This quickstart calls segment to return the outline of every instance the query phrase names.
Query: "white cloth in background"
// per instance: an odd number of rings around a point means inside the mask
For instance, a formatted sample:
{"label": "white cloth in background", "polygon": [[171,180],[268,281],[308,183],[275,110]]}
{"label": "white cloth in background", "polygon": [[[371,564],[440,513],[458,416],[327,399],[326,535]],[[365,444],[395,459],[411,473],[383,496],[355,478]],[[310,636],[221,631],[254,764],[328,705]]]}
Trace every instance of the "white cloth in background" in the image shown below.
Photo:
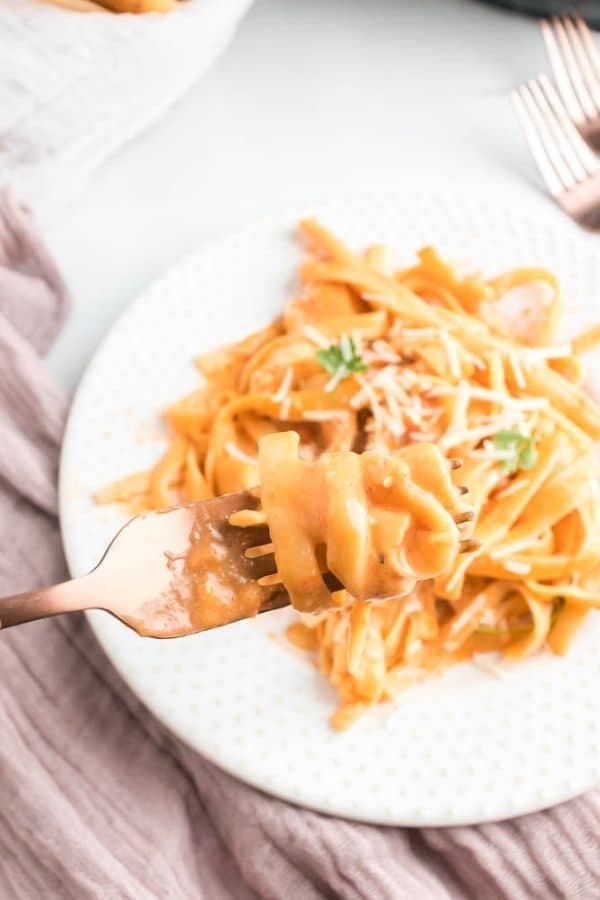
{"label": "white cloth in background", "polygon": [[186,91],[222,52],[252,0],[189,0],[165,15],[122,15],[70,12],[30,0],[0,0],[0,188],[9,185],[31,204],[42,219],[53,216],[78,193],[95,167],[117,148],[159,117],[170,104]]}

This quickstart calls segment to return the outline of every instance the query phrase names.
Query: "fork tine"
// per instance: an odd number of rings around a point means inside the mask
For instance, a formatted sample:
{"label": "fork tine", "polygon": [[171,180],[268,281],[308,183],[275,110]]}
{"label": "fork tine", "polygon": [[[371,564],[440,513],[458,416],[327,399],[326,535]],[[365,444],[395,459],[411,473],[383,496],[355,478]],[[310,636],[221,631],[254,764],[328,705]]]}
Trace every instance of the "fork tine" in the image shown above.
{"label": "fork tine", "polygon": [[562,18],[554,17],[553,21],[555,33],[562,52],[564,64],[573,89],[585,118],[590,118],[595,115],[595,107],[583,80],[579,64],[569,39],[568,26],[568,20],[566,16]]}
{"label": "fork tine", "polygon": [[[542,20],[541,25],[542,33],[556,82],[569,116],[577,123],[585,121],[585,114],[574,91],[565,62],[551,23],[547,20]],[[554,19],[553,25],[559,20]]]}
{"label": "fork tine", "polygon": [[571,120],[554,86],[546,75],[539,75],[538,83],[543,93],[545,102],[549,104],[555,117],[559,124],[570,147],[576,158],[587,174],[592,175],[598,170],[598,163],[595,155],[590,149]]}
{"label": "fork tine", "polygon": [[[579,32],[571,18],[566,15],[563,19],[563,27],[574,59],[574,71],[572,77],[575,82],[576,89],[580,98],[581,104],[588,117],[595,117],[598,113],[598,103],[597,99],[598,89],[598,81],[590,65],[586,50],[580,38]],[[580,85],[577,91],[577,81]]]}
{"label": "fork tine", "polygon": [[560,156],[569,173],[576,182],[584,180],[586,176],[586,172],[573,150],[570,143],[552,110],[537,80],[532,79],[528,82],[528,86],[539,114],[543,121],[550,137],[553,141],[555,150]]}
{"label": "fork tine", "polygon": [[583,18],[576,13],[573,17],[574,23],[578,31],[579,36],[587,51],[587,56],[589,60],[597,78],[600,79],[600,52],[592,36],[591,32]]}
{"label": "fork tine", "polygon": [[520,119],[526,139],[539,170],[551,194],[556,197],[569,187],[572,186],[573,180],[567,170],[566,180],[562,166],[558,171],[555,167],[554,159],[551,159],[546,149],[546,143],[541,138],[539,128],[539,116],[533,100],[526,86],[522,85],[519,89],[512,94],[514,104]]}

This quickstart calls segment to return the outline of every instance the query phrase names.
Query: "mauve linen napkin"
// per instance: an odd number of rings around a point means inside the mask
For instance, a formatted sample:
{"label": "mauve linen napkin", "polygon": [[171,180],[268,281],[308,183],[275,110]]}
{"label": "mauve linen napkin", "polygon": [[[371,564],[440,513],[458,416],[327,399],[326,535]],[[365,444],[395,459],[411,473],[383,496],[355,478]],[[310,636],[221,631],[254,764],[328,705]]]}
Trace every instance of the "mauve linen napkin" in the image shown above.
{"label": "mauve linen napkin", "polygon": [[[280,802],[234,780],[173,739],[145,710],[112,669],[81,615],[73,615],[0,632],[0,898],[24,900],[182,900],[259,897],[292,900],[339,898],[346,900],[447,900],[451,898],[509,900],[600,899],[600,794],[595,792],[549,811],[500,824],[442,829],[381,828],[333,819]],[[60,580],[66,575],[56,520],[56,469],[67,400],[44,372],[42,358],[61,326],[68,306],[65,285],[36,234],[29,212],[6,196],[0,202],[0,591],[5,594]]]}

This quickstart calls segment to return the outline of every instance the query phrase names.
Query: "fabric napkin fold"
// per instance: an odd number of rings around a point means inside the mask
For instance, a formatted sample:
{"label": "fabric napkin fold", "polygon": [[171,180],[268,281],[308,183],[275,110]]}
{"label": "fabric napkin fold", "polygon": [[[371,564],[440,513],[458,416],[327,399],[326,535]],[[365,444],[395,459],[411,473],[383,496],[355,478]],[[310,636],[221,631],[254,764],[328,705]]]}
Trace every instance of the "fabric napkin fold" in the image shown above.
{"label": "fabric napkin fold", "polygon": [[[594,792],[548,811],[504,823],[443,829],[380,828],[331,818],[275,800],[233,779],[174,739],[140,704],[110,665],[81,615],[72,615],[0,632],[0,896],[5,900],[206,900],[265,898],[292,900],[450,900],[467,897],[476,900],[593,900],[600,897],[600,792]],[[56,520],[56,469],[68,400],[45,373],[42,358],[64,321],[69,301],[63,281],[36,234],[29,212],[6,195],[0,205],[0,595],[62,580],[66,575]]]}
{"label": "fabric napkin fold", "polygon": [[76,196],[93,170],[111,153],[160,117],[215,61],[225,49],[253,0],[190,0],[179,4],[166,15],[114,15],[103,12],[82,14],[31,0],[0,0],[0,187],[10,186],[31,203],[38,214],[52,219]]}

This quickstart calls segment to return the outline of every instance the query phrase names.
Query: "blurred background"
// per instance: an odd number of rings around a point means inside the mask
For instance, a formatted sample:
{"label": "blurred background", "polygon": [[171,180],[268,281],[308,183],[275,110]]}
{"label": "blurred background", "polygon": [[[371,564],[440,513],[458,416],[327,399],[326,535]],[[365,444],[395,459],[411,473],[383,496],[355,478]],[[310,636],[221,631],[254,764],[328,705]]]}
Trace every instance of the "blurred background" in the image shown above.
{"label": "blurred background", "polygon": [[[76,382],[91,352],[123,305],[166,266],[210,236],[268,213],[301,206],[309,200],[357,190],[384,190],[422,182],[479,183],[487,196],[496,191],[523,206],[523,182],[536,185],[526,202],[537,202],[537,177],[507,94],[513,86],[548,66],[537,20],[474,0],[257,0],[243,19],[231,44],[211,69],[153,125],[109,158],[67,212],[49,221],[44,234],[79,302],[49,359],[53,372],[70,388]],[[552,205],[540,194],[542,213],[552,215]]]}

